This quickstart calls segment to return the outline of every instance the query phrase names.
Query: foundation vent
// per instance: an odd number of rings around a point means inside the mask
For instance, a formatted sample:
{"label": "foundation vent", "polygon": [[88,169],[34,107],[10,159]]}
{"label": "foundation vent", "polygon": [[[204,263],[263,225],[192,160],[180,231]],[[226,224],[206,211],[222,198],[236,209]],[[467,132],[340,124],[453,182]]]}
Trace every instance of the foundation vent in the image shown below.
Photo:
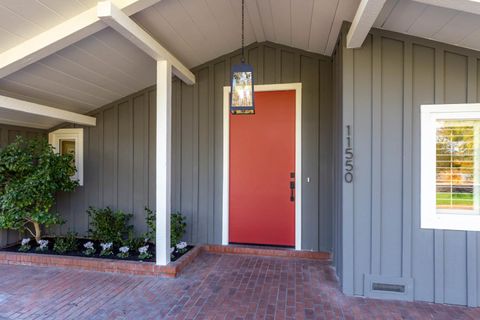
{"label": "foundation vent", "polygon": [[364,294],[366,297],[382,299],[400,300],[413,301],[413,279],[409,278],[395,277],[379,275],[374,275],[366,274],[364,278]]}
{"label": "foundation vent", "polygon": [[396,284],[382,283],[377,282],[373,282],[372,285],[372,290],[377,291],[392,292],[401,293],[405,293],[405,285]]}

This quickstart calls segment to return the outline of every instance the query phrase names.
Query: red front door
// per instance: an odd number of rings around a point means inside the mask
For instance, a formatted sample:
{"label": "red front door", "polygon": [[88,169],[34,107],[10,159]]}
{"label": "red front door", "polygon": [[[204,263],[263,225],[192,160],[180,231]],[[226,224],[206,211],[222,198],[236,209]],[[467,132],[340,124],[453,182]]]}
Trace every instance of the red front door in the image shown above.
{"label": "red front door", "polygon": [[295,180],[291,174],[295,172],[295,91],[255,92],[255,115],[230,115],[230,191],[229,242],[234,243],[265,244],[270,245],[295,246],[295,206],[290,183]]}

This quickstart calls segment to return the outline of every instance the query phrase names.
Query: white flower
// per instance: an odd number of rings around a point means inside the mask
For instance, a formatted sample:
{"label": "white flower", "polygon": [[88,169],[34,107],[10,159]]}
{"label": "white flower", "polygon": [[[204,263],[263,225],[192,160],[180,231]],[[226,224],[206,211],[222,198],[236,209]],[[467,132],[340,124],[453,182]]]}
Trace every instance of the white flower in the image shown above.
{"label": "white flower", "polygon": [[121,247],[120,246],[119,251],[122,253],[128,253],[129,251],[129,247],[125,246]]}
{"label": "white flower", "polygon": [[39,240],[38,243],[41,249],[45,249],[48,245],[49,241],[47,240]]}
{"label": "white flower", "polygon": [[138,250],[140,254],[144,254],[148,252],[148,250],[149,246],[147,244],[146,246],[140,247]]}
{"label": "white flower", "polygon": [[175,250],[175,247],[171,247],[171,252],[172,254]]}
{"label": "white flower", "polygon": [[181,250],[186,248],[187,247],[187,243],[185,242],[181,242],[176,245],[177,249]]}
{"label": "white flower", "polygon": [[22,238],[21,245],[24,246],[25,246],[29,244],[30,242],[30,238],[24,238],[23,240]]}
{"label": "white flower", "polygon": [[85,242],[84,247],[87,249],[94,249],[94,245],[93,242],[90,241],[86,243]]}
{"label": "white flower", "polygon": [[113,244],[114,243],[110,242],[108,243],[101,243],[100,246],[101,246],[103,251],[110,250],[112,248]]}
{"label": "white flower", "polygon": [[144,241],[146,244],[150,239],[149,238],[145,238]]}

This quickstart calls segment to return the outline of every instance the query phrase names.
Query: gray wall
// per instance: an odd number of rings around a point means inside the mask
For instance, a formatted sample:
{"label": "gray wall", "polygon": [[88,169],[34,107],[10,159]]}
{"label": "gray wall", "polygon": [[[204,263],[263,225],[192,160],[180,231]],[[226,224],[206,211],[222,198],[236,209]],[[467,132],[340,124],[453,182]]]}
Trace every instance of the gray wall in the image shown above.
{"label": "gray wall", "polygon": [[479,64],[480,53],[429,41],[382,31],[374,30],[367,38],[362,48],[354,50],[346,49],[343,39],[342,65],[343,105],[343,125],[353,125],[353,135],[355,158],[355,176],[353,184],[344,183],[343,188],[342,268],[344,293],[364,296],[368,291],[364,286],[364,277],[370,275],[407,279],[413,279],[414,285],[413,299],[443,303],[477,306],[480,302],[480,275],[479,260],[480,238],[476,232],[445,231],[420,229],[420,104],[477,102],[479,98],[480,80]]}
{"label": "gray wall", "polygon": [[[240,52],[236,51],[193,69],[198,82],[193,86],[185,85],[174,79],[172,100],[173,112],[172,207],[186,215],[188,226],[186,240],[199,243],[221,243],[222,200],[223,86],[229,85],[230,65],[240,61]],[[98,126],[85,130],[85,185],[73,195],[61,197],[58,206],[68,222],[62,229],[75,229],[83,234],[88,228],[88,219],[84,212],[88,205],[112,207],[134,212],[136,228],[141,231],[145,229],[143,210],[145,203],[154,209],[154,166],[155,146],[154,87],[104,107],[93,114],[98,118]],[[248,62],[254,66],[256,84],[302,82],[303,168],[304,177],[310,177],[312,182],[303,184],[303,249],[332,251],[333,165],[332,144],[333,140],[332,63],[330,58],[270,43],[250,45],[246,51]]]}
{"label": "gray wall", "polygon": [[146,231],[146,226],[144,216],[144,206],[155,209],[155,88],[148,88],[103,107],[91,113],[97,120],[97,125],[93,127],[84,127],[84,185],[80,187],[73,193],[59,195],[57,199],[57,210],[67,222],[63,225],[50,230],[56,234],[74,231],[84,236],[87,232],[89,227],[89,219],[86,211],[89,206],[98,207],[109,207],[126,211],[135,214],[131,222],[139,234]]}
{"label": "gray wall", "polygon": [[[46,137],[46,131],[44,130],[14,126],[6,125],[0,123],[0,149],[13,142],[16,138],[18,136],[29,138],[41,137],[42,136]],[[15,242],[19,239],[19,234],[15,231],[10,231],[0,230],[0,247]]]}

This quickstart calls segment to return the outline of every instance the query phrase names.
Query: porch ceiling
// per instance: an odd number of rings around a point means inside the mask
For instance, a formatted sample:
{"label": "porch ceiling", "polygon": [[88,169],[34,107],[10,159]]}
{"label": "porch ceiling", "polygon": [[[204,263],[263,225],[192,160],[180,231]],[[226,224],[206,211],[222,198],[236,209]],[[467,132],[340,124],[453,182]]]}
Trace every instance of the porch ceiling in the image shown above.
{"label": "porch ceiling", "polygon": [[74,112],[85,113],[154,84],[156,75],[156,62],[111,28],[107,28],[87,38],[76,43],[18,71],[0,80],[0,90],[5,94],[13,93],[25,97],[27,101],[33,98],[39,102]]}
{"label": "porch ceiling", "polygon": [[[387,0],[387,1],[374,26],[375,27],[420,37],[476,50],[480,50],[480,16],[476,14],[444,8],[410,0]],[[480,2],[472,5],[476,5],[480,8]]]}
{"label": "porch ceiling", "polygon": [[[112,29],[106,28],[14,73],[0,79],[0,94],[9,95],[79,113],[85,113],[147,87],[155,83],[155,61]],[[238,48],[240,41],[240,0],[160,0],[156,4],[133,15],[133,19],[189,68],[194,67]],[[360,0],[246,0],[246,43],[270,41],[326,55],[331,55],[343,20],[352,21]],[[480,16],[473,14],[429,5],[409,0],[387,0],[374,26],[380,28],[413,35],[480,50]],[[0,54],[49,29],[97,5],[97,0],[0,0]],[[125,3],[132,0],[112,0],[118,3]]]}

